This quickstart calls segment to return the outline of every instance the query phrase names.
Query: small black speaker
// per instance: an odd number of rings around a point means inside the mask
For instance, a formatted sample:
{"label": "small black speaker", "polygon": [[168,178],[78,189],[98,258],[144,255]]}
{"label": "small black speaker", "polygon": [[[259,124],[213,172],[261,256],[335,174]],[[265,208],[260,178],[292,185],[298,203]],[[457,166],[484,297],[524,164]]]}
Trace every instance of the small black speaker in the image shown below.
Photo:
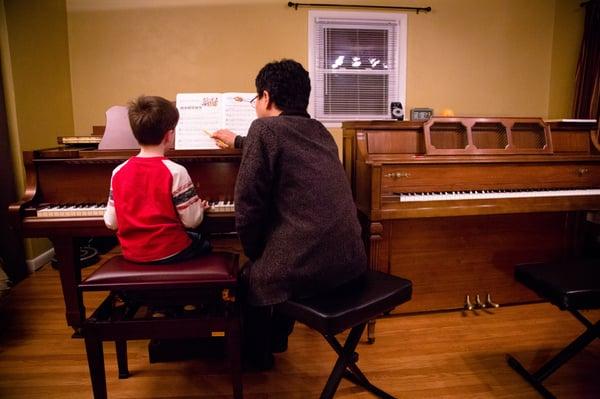
{"label": "small black speaker", "polygon": [[403,107],[401,102],[391,102],[390,109],[392,118],[400,121],[404,120],[404,112]]}

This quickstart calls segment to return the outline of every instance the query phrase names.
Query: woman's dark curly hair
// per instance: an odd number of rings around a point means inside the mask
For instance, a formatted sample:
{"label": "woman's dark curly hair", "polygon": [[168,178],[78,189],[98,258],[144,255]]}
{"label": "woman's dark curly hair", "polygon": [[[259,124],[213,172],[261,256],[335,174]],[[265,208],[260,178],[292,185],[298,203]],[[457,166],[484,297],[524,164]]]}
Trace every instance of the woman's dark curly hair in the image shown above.
{"label": "woman's dark curly hair", "polygon": [[296,111],[301,111],[305,112],[307,108],[311,89],[309,75],[300,63],[290,59],[283,59],[280,61],[276,61],[266,64],[259,72],[256,78],[255,83],[258,95],[261,99],[264,90],[268,91],[271,101],[280,109],[285,112]]}

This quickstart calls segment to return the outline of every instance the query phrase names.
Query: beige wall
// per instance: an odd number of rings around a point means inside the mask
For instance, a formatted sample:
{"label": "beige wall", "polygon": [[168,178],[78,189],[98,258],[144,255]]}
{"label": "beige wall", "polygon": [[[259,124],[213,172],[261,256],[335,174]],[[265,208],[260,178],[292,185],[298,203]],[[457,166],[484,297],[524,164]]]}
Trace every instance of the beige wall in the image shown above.
{"label": "beige wall", "polygon": [[63,133],[67,134],[73,131],[73,120],[66,20],[66,7],[63,0],[5,0],[5,7],[14,91],[14,98],[17,115],[17,126],[21,149],[28,150],[56,145],[56,136]]}
{"label": "beige wall", "polygon": [[[68,0],[68,15],[75,134],[89,133],[92,125],[104,123],[104,110],[114,104],[121,104],[142,93],[174,97],[177,92],[252,90],[255,73],[265,62],[283,57],[289,57],[307,63],[307,9],[292,10],[281,0],[228,1],[204,0],[108,1]],[[558,0],[555,15],[555,0],[430,0],[433,11],[427,14],[408,13],[407,108],[428,106],[438,111],[448,107],[458,115],[476,115],[564,117],[569,115],[573,76],[570,72],[576,59],[583,13],[576,0]],[[422,1],[406,0],[405,5],[424,5]],[[378,1],[361,0],[357,4],[382,4]]]}
{"label": "beige wall", "polygon": [[[73,120],[69,66],[69,60],[65,2],[61,0],[4,0],[0,4],[3,8],[2,17],[2,67],[10,135],[17,164],[15,168],[20,193],[23,188],[23,173],[19,151],[55,146],[57,135],[73,133]],[[28,256],[42,252],[51,246],[46,240],[28,240],[27,245]]]}
{"label": "beige wall", "polygon": [[111,105],[124,103],[142,93],[163,96],[174,100],[177,92],[253,91],[255,73],[268,61],[285,57],[293,57],[304,63],[307,57],[306,28],[306,13],[292,11],[281,1],[158,1],[165,6],[147,7],[148,2],[128,2],[139,6],[135,8],[122,8],[123,1],[115,4],[120,8],[85,9],[89,1],[71,0],[69,4],[69,32],[75,129],[77,134],[88,133],[94,124],[104,124],[104,111]]}

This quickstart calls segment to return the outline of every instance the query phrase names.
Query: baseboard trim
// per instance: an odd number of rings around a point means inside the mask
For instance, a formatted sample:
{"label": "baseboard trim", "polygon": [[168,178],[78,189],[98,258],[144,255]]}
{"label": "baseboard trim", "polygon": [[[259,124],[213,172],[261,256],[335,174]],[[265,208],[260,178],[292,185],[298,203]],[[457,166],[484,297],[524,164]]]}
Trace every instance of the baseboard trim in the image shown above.
{"label": "baseboard trim", "polygon": [[27,267],[30,274],[34,272],[46,264],[48,264],[54,256],[55,253],[54,248],[52,248],[32,259],[26,260]]}

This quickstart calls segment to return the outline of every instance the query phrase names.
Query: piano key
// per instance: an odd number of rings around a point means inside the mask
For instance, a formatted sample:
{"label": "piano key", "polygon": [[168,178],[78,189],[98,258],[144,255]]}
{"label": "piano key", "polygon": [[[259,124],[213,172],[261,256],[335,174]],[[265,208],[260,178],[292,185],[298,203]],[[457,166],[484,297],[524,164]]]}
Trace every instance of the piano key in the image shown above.
{"label": "piano key", "polygon": [[539,190],[489,190],[463,191],[450,193],[446,192],[404,193],[399,193],[401,202],[443,201],[450,200],[477,200],[511,198],[557,197],[580,196],[589,196],[600,195],[600,189],[568,189],[562,190],[543,189]]}

